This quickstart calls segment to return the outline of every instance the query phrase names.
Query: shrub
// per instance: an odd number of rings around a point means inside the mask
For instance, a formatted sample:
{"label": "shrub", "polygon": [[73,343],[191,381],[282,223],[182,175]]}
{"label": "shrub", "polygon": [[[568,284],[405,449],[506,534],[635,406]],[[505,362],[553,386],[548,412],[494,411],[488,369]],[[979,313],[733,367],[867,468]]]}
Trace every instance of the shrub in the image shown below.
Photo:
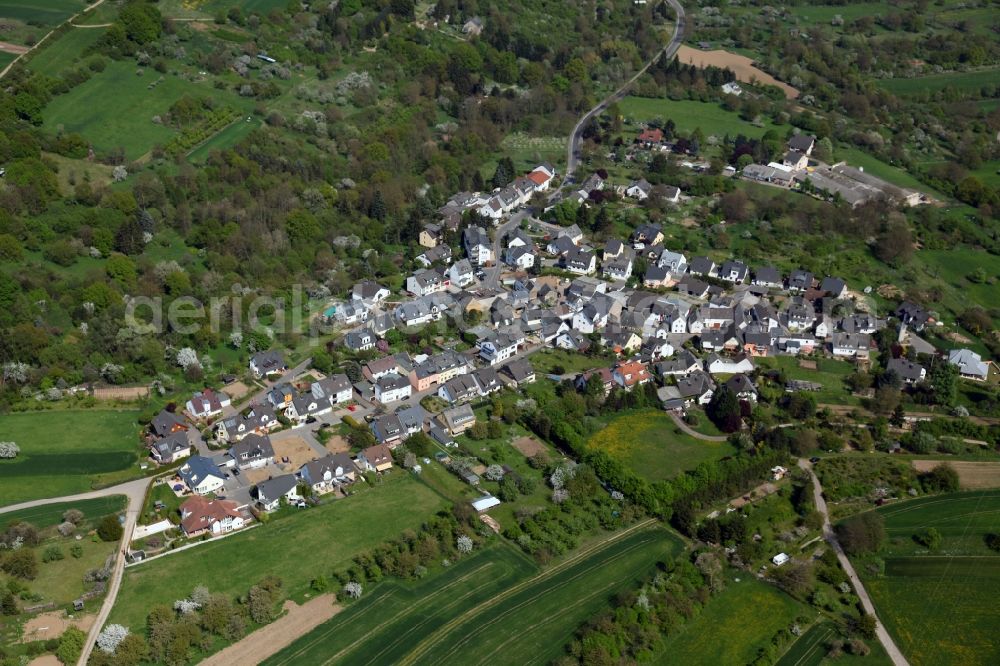
{"label": "shrub", "polygon": [[870,511],[849,518],[836,526],[835,531],[842,546],[847,554],[854,555],[876,551],[880,549],[885,538],[884,518],[876,512]]}
{"label": "shrub", "polygon": [[83,646],[86,640],[86,636],[83,631],[74,627],[69,627],[62,635],[59,640],[59,644],[56,653],[57,658],[65,664],[75,664],[81,654]]}
{"label": "shrub", "polygon": [[61,548],[57,545],[50,545],[43,551],[42,560],[45,563],[62,560],[65,556]]}
{"label": "shrub", "polygon": [[98,536],[105,542],[112,542],[120,540],[123,535],[123,528],[116,515],[109,515],[102,519],[97,529]]}

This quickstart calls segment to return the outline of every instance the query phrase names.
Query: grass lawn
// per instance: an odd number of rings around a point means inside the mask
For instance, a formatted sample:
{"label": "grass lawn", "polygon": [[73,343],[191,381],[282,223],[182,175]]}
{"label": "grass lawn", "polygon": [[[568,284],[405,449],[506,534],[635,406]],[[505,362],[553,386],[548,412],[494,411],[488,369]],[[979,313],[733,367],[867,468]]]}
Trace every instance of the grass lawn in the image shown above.
{"label": "grass lawn", "polygon": [[47,40],[37,52],[33,52],[28,63],[28,67],[31,71],[49,76],[55,76],[61,71],[75,65],[88,49],[99,41],[104,34],[105,29],[70,29],[57,37],[53,36],[52,41]]}
{"label": "grass lawn", "polygon": [[776,632],[791,625],[804,609],[802,605],[776,588],[753,578],[743,572],[739,572],[740,582],[735,582],[731,571],[725,589],[708,603],[697,617],[681,626],[678,631],[662,643],[657,655],[660,662],[668,658],[671,663],[686,664],[747,664],[753,662],[759,648],[769,643]]}
{"label": "grass lawn", "polygon": [[[995,639],[997,617],[995,600],[1000,592],[1000,557],[985,547],[985,534],[1000,530],[1000,491],[981,491],[928,497],[887,506],[877,510],[885,518],[889,544],[881,554],[885,561],[885,575],[865,582],[883,621],[913,665],[967,665],[1000,663],[1000,646]],[[912,540],[913,533],[927,527],[935,527],[943,536],[942,546],[930,554]]]}
{"label": "grass lawn", "polygon": [[0,52],[0,69],[5,67],[16,59],[16,54],[5,52]]}
{"label": "grass lawn", "polygon": [[188,159],[193,163],[204,163],[212,151],[223,150],[231,147],[247,136],[255,129],[261,126],[260,120],[256,119],[247,120],[244,115],[238,120],[231,124],[188,153]]}
{"label": "grass lawn", "polygon": [[57,165],[58,169],[57,175],[61,192],[67,195],[73,195],[75,183],[86,182],[88,177],[90,183],[95,186],[102,185],[110,185],[113,179],[113,170],[112,166],[80,159],[74,159],[62,156],[55,153],[44,152],[43,156]]}
{"label": "grass lawn", "polygon": [[[172,104],[183,95],[198,95],[211,96],[219,102],[245,110],[247,102],[231,94],[212,89],[208,81],[193,83],[171,74],[161,74],[151,69],[144,69],[141,76],[137,75],[138,68],[131,62],[113,61],[108,63],[106,69],[64,95],[57,96],[47,105],[43,115],[44,127],[50,131],[62,130],[79,133],[99,150],[111,150],[121,146],[129,159],[136,159],[150,151],[157,144],[163,144],[177,132],[172,128],[152,122],[153,116],[166,114]],[[150,85],[160,81],[151,90]]]}
{"label": "grass lawn", "polygon": [[505,543],[490,547],[416,586],[394,582],[379,585],[372,594],[264,663],[270,666],[289,664],[359,664],[366,663],[423,664],[513,664],[546,663],[559,656],[578,625],[598,611],[616,591],[630,588],[638,579],[650,573],[656,562],[681,550],[681,541],[665,530],[655,527],[612,536],[612,541],[595,546],[534,575],[535,566]]}
{"label": "grass lawn", "polygon": [[755,359],[757,366],[763,368],[773,368],[782,370],[786,378],[814,382],[822,384],[823,388],[813,393],[818,403],[853,405],[859,404],[859,399],[851,394],[849,390],[844,386],[843,380],[855,370],[851,362],[822,358],[809,360],[814,361],[817,366],[816,370],[800,367],[798,358],[789,356],[777,356]]}
{"label": "grass lawn", "polygon": [[858,4],[835,5],[809,4],[788,7],[788,12],[805,24],[830,26],[833,18],[838,15],[842,17],[847,24],[863,16],[879,16],[887,11],[887,4],[878,2],[863,2]]}
{"label": "grass lawn", "polygon": [[588,442],[588,447],[604,450],[627,465],[640,475],[653,482],[671,478],[682,472],[693,469],[703,461],[719,459],[734,454],[736,450],[727,442],[710,442],[693,438],[679,430],[667,414],[659,410],[648,409],[621,414],[611,419],[606,426],[593,435]]}
{"label": "grass lawn", "polygon": [[846,161],[850,166],[861,167],[864,171],[895,185],[929,193],[943,199],[948,198],[933,190],[902,169],[887,164],[859,149],[850,147],[838,146],[834,151],[836,159]]}
{"label": "grass lawn", "polygon": [[997,68],[988,68],[969,72],[956,72],[932,75],[913,78],[891,78],[878,81],[879,85],[893,94],[901,96],[936,92],[950,87],[960,91],[974,91],[986,86],[994,86],[1000,73]]}
{"label": "grass lawn", "polygon": [[828,658],[828,643],[838,637],[838,632],[830,623],[821,621],[814,625],[796,641],[776,663],[776,666],[831,666],[835,663],[839,666],[857,664],[861,666],[891,666],[892,662],[877,641],[868,641],[871,653],[864,657],[846,653],[835,659]]}
{"label": "grass lawn", "polygon": [[[84,583],[83,578],[88,570],[101,568],[110,554],[116,549],[116,544],[101,541],[95,537],[85,537],[77,542],[74,538],[65,538],[60,536],[45,541],[36,549],[40,557],[46,548],[52,545],[58,545],[63,553],[64,559],[45,563],[39,562],[39,572],[37,578],[28,584],[30,590],[42,596],[44,602],[52,601],[58,605],[68,604],[92,587],[92,583]],[[70,547],[74,544],[79,544],[84,551],[79,559],[70,556]]]}
{"label": "grass lawn", "polygon": [[0,514],[0,525],[6,525],[15,521],[22,521],[30,523],[40,529],[56,526],[61,523],[63,513],[70,509],[76,509],[82,511],[87,522],[94,523],[99,518],[111,513],[117,513],[125,508],[125,497],[120,495],[70,502],[50,504],[12,512]]}
{"label": "grass lawn", "polygon": [[243,593],[258,580],[269,574],[280,575],[290,596],[301,598],[313,578],[344,566],[355,555],[397,536],[406,529],[416,525],[447,504],[441,497],[405,473],[394,473],[379,485],[352,497],[308,510],[295,512],[241,534],[210,542],[180,553],[168,555],[127,569],[111,619],[141,631],[149,609],[155,604],[171,604],[181,594],[188,594],[194,586],[205,585],[212,591],[234,596]]}
{"label": "grass lawn", "polygon": [[538,374],[552,374],[561,369],[563,374],[574,374],[598,367],[610,367],[614,362],[608,357],[592,357],[561,349],[546,349],[534,354],[530,357],[530,362]]}
{"label": "grass lawn", "polygon": [[688,132],[700,127],[706,136],[714,135],[718,136],[743,134],[749,137],[759,138],[769,129],[778,129],[769,121],[758,127],[744,120],[735,112],[727,111],[720,104],[687,100],[677,100],[647,98],[628,96],[618,103],[621,114],[633,122],[644,122],[657,118],[673,120],[679,130]]}
{"label": "grass lawn", "polygon": [[966,278],[980,267],[984,270],[988,278],[1000,279],[1000,257],[978,250],[963,248],[952,248],[947,250],[922,250],[916,254],[917,258],[925,264],[930,274],[945,281],[957,290],[956,301],[952,307],[957,313],[967,307],[969,299],[987,308],[996,304],[997,285],[972,282]]}
{"label": "grass lawn", "polygon": [[74,14],[84,9],[86,4],[81,0],[0,0],[0,17],[18,19],[22,21],[35,23],[46,26],[54,26],[60,24]]}
{"label": "grass lawn", "polygon": [[17,443],[22,451],[15,460],[0,461],[0,505],[17,503],[34,499],[74,494],[90,490],[94,484],[110,480],[108,476],[129,468],[137,459],[139,449],[137,415],[135,411],[89,410],[66,410],[8,414],[3,417],[3,439]]}

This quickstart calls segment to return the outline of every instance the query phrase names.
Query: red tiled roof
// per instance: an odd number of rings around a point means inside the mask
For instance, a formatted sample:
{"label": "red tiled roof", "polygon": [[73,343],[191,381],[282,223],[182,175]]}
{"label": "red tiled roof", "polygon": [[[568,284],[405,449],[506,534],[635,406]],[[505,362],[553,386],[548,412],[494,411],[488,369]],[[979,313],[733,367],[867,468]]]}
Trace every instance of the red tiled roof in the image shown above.
{"label": "red tiled roof", "polygon": [[210,529],[213,522],[223,520],[228,517],[240,517],[236,502],[225,500],[210,500],[198,495],[187,500],[181,505],[182,527],[185,533],[197,532],[206,529]]}
{"label": "red tiled roof", "polygon": [[543,185],[549,181],[550,179],[548,175],[542,171],[536,170],[528,174],[527,178],[529,179],[537,185]]}

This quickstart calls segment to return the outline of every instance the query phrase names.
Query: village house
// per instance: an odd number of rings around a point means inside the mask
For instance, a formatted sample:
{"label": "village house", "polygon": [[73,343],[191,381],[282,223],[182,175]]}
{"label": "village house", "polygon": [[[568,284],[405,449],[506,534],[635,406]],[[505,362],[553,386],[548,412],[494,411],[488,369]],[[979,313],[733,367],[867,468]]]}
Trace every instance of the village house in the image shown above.
{"label": "village house", "polygon": [[252,433],[261,434],[267,432],[280,425],[273,407],[266,403],[252,403],[243,413],[217,421],[215,428],[215,437],[220,442],[233,442],[241,440]]}
{"label": "village house", "polygon": [[563,268],[568,271],[580,275],[592,275],[596,270],[596,258],[593,252],[589,249],[575,247],[564,255],[562,259]]}
{"label": "village house", "polygon": [[344,338],[344,346],[351,351],[360,352],[369,351],[375,348],[376,338],[367,328],[360,328],[348,332]]}
{"label": "village house", "polygon": [[364,471],[384,472],[392,468],[393,465],[391,452],[389,447],[383,444],[380,444],[366,448],[357,455],[356,460],[358,467]]}
{"label": "village house", "polygon": [[490,263],[494,260],[492,244],[486,231],[482,227],[476,226],[471,226],[466,228],[463,234],[463,246],[469,260],[473,265],[482,266]]}
{"label": "village house", "polygon": [[989,374],[989,369],[990,363],[987,361],[983,361],[980,355],[968,349],[954,349],[948,352],[948,362],[958,368],[961,377],[978,381],[987,381]]}
{"label": "village house", "polygon": [[191,456],[178,471],[178,476],[187,488],[192,492],[199,495],[204,495],[215,492],[224,486],[225,480],[225,475],[211,459],[201,456]]}
{"label": "village house", "polygon": [[249,369],[253,376],[259,379],[268,376],[284,373],[288,368],[280,351],[273,350],[258,352],[252,355],[249,364]]}
{"label": "village house", "polygon": [[195,393],[193,396],[186,404],[187,412],[197,419],[208,419],[222,414],[223,408],[231,406],[231,400],[229,396],[224,393],[218,392],[214,392],[211,388],[207,388],[202,391]]}
{"label": "village house", "polygon": [[418,237],[418,243],[422,246],[428,248],[435,248],[441,243],[443,235],[442,230],[442,226],[438,224],[429,223],[424,225]]}
{"label": "village house", "polygon": [[440,414],[439,419],[442,425],[452,436],[456,436],[464,432],[475,424],[476,420],[476,416],[471,407],[467,404],[457,406],[447,409]]}
{"label": "village house", "polygon": [[406,286],[406,290],[415,296],[424,296],[440,292],[446,290],[450,283],[443,269],[430,268],[420,270],[407,278]]}
{"label": "village house", "polygon": [[411,384],[407,378],[395,373],[391,373],[380,377],[374,384],[374,391],[375,399],[380,403],[385,404],[408,398],[409,398],[412,392],[412,388]]}
{"label": "village house", "polygon": [[422,252],[415,256],[414,260],[425,268],[429,268],[435,264],[446,264],[450,262],[452,257],[452,250],[450,246],[446,245],[438,245]]}
{"label": "village house", "polygon": [[628,391],[632,390],[633,387],[647,383],[651,378],[646,364],[638,361],[623,361],[616,364],[613,371],[612,376],[616,384]]}
{"label": "village house", "polygon": [[756,387],[750,378],[743,374],[734,374],[725,384],[726,388],[736,396],[737,400],[748,402],[752,404],[757,402],[758,393]]}
{"label": "village house", "polygon": [[471,262],[466,257],[456,262],[448,269],[447,276],[451,284],[461,288],[465,288],[474,282],[475,277]]}
{"label": "village house", "polygon": [[516,359],[511,361],[501,368],[500,372],[510,378],[515,386],[519,387],[525,384],[533,383],[536,379],[535,372],[530,362],[526,359]]}
{"label": "village house", "polygon": [[150,446],[150,455],[157,463],[162,465],[171,464],[191,454],[191,448],[187,431],[179,431],[168,435],[154,442]]}
{"label": "village house", "polygon": [[871,346],[871,337],[865,334],[857,334],[837,332],[833,334],[831,348],[832,352],[835,357],[844,357],[864,359],[868,359]]}
{"label": "village house", "polygon": [[715,388],[715,384],[709,375],[703,371],[698,370],[684,377],[678,379],[676,387],[681,398],[684,402],[685,406],[690,406],[694,404],[703,405],[707,405],[711,400],[714,394]]}
{"label": "village house", "polygon": [[301,499],[298,490],[298,478],[293,474],[284,474],[258,483],[251,491],[251,496],[262,510],[269,512],[275,511],[280,507],[282,498],[289,503],[295,503]]}
{"label": "village house", "polygon": [[355,284],[352,290],[352,300],[363,304],[369,308],[373,307],[383,302],[389,297],[391,293],[388,288],[380,285],[373,281],[365,281]]}
{"label": "village house", "polygon": [[407,433],[396,414],[384,414],[373,419],[369,425],[370,430],[378,443],[388,445],[392,448],[407,437]]}
{"label": "village house", "polygon": [[255,469],[263,467],[274,462],[274,450],[268,435],[249,434],[244,438],[232,445],[227,453],[237,467],[241,469]]}
{"label": "village house", "polygon": [[892,358],[886,365],[887,371],[895,373],[905,384],[915,384],[923,381],[926,377],[926,370],[922,365],[903,358]]}
{"label": "village house", "polygon": [[152,434],[158,437],[164,437],[175,433],[187,431],[187,426],[182,417],[165,409],[160,412],[151,420],[149,428]]}
{"label": "village house", "polygon": [[212,500],[199,496],[188,498],[180,507],[181,528],[185,536],[194,537],[207,532],[213,536],[234,531],[244,527],[245,521],[238,509],[237,503],[233,501],[216,499]]}
{"label": "village house", "polygon": [[299,480],[310,488],[314,494],[319,495],[328,493],[343,485],[351,483],[356,479],[356,467],[354,462],[347,453],[336,453],[308,462],[301,467],[296,474]]}
{"label": "village house", "polygon": [[451,404],[466,402],[475,399],[481,395],[480,386],[472,374],[456,376],[441,386],[437,392],[437,396]]}
{"label": "village house", "polygon": [[495,333],[483,340],[479,346],[479,354],[482,359],[490,365],[494,366],[502,363],[513,356],[516,352],[519,344],[523,343],[523,337],[519,338],[506,333]]}
{"label": "village house", "polygon": [[638,180],[632,181],[626,188],[625,192],[626,196],[642,201],[648,199],[652,190],[652,185],[643,178]]}

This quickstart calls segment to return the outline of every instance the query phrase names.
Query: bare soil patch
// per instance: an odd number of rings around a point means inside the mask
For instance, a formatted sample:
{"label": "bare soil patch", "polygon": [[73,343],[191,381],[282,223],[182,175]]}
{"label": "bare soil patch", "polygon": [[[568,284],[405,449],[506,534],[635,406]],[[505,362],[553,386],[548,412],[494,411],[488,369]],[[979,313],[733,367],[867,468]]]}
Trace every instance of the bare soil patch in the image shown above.
{"label": "bare soil patch", "polygon": [[817,370],[817,365],[816,361],[810,360],[799,360],[799,367],[805,369],[813,370]]}
{"label": "bare soil patch", "polygon": [[283,607],[286,613],[275,621],[255,631],[234,644],[200,662],[204,666],[229,666],[233,664],[256,664],[275,654],[338,613],[343,608],[334,603],[335,597],[331,594],[326,594],[309,601],[300,606],[291,601],[286,601]]}
{"label": "bare soil patch", "polygon": [[30,50],[30,47],[6,42],[0,42],[0,51],[2,51],[18,55],[26,53]]}
{"label": "bare soil patch", "polygon": [[64,611],[51,611],[40,614],[29,619],[24,626],[22,642],[40,641],[61,636],[63,632],[71,626],[79,628],[86,633],[92,626],[95,618],[94,614],[79,615],[72,618],[68,617]]}
{"label": "bare soil patch", "polygon": [[93,397],[98,400],[121,400],[128,401],[147,397],[149,394],[149,386],[138,386],[134,387],[112,387],[94,388]]}
{"label": "bare soil patch", "polygon": [[47,654],[35,658],[28,662],[28,666],[62,666],[62,663],[55,655]]}
{"label": "bare soil patch", "polygon": [[272,440],[273,447],[275,452],[276,460],[283,462],[286,456],[289,460],[289,464],[293,469],[297,469],[306,463],[316,458],[315,452],[305,440],[300,437],[296,436]]}
{"label": "bare soil patch", "polygon": [[529,437],[520,437],[512,442],[512,446],[526,457],[530,458],[541,452],[547,454],[547,451],[544,445],[536,439]]}
{"label": "bare soil patch", "polygon": [[259,469],[250,469],[241,472],[241,473],[249,484],[255,485],[264,481],[268,480],[269,477],[273,476],[273,470],[266,467]]}
{"label": "bare soil patch", "polygon": [[1000,488],[1000,463],[994,462],[984,462],[937,460],[914,460],[912,464],[917,471],[923,472],[928,471],[941,464],[946,463],[953,467],[958,474],[961,488],[965,490],[993,489]]}
{"label": "bare soil patch", "polygon": [[326,442],[325,447],[330,453],[349,453],[351,448],[349,442],[343,437],[339,435],[334,435]]}
{"label": "bare soil patch", "polygon": [[756,67],[750,58],[723,50],[713,50],[705,51],[684,45],[678,49],[677,56],[681,62],[702,67],[713,66],[721,68],[728,68],[733,71],[739,81],[746,83],[757,83],[773,85],[782,89],[787,99],[796,99],[799,95],[799,91],[793,87],[777,79]]}
{"label": "bare soil patch", "polygon": [[230,396],[233,401],[238,400],[250,392],[251,388],[241,381],[237,381],[228,385],[223,389],[226,394]]}

